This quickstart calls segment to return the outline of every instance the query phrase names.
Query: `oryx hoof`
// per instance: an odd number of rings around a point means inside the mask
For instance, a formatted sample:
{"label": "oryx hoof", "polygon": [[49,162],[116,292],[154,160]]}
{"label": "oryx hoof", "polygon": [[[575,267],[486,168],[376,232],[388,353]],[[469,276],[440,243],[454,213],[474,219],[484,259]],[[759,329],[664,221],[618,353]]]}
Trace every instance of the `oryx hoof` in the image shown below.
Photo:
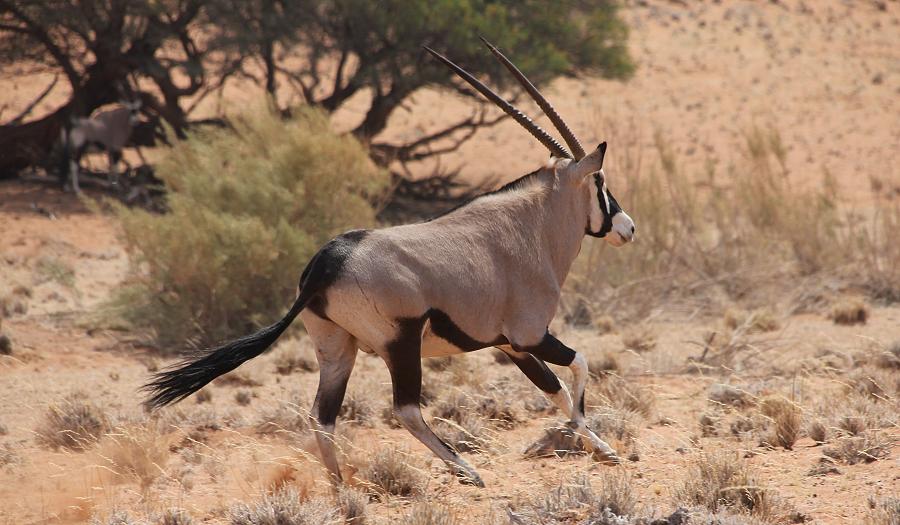
{"label": "oryx hoof", "polygon": [[460,484],[475,486],[481,488],[485,487],[484,483],[478,473],[473,470],[469,471],[458,467],[452,469]]}
{"label": "oryx hoof", "polygon": [[599,463],[606,465],[618,465],[622,463],[622,461],[615,451],[611,449],[608,451],[603,451],[599,449],[595,449],[591,455],[593,460]]}

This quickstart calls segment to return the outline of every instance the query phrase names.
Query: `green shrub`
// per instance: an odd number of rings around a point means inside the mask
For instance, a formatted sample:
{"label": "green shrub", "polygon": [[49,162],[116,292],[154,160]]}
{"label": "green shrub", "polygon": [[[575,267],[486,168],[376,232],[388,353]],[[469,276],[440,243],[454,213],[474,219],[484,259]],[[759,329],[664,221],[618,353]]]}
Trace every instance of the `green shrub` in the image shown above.
{"label": "green shrub", "polygon": [[133,284],[121,292],[116,303],[128,321],[151,330],[160,345],[178,344],[191,337],[203,345],[245,333],[282,316],[295,294],[301,270],[322,243],[343,230],[373,225],[375,215],[369,200],[384,188],[388,177],[371,163],[364,147],[351,137],[332,134],[326,116],[313,110],[297,110],[295,118],[285,121],[265,110],[232,118],[233,129],[200,132],[169,150],[158,166],[158,174],[168,188],[168,213],[161,215],[118,207],[116,211],[122,223],[125,242],[132,256]]}

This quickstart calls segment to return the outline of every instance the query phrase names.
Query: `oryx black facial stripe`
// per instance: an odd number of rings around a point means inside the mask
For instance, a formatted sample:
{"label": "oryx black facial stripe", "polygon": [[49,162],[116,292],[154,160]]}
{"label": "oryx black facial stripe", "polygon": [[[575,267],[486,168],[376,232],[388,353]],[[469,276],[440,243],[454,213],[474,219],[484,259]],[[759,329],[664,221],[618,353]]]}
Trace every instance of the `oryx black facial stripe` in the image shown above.
{"label": "oryx black facial stripe", "polygon": [[622,211],[616,200],[606,186],[605,179],[601,173],[594,174],[595,184],[597,191],[596,199],[600,205],[600,209],[603,216],[603,220],[600,230],[593,231],[589,222],[586,233],[591,236],[599,238],[605,237],[611,230],[613,225],[612,220],[614,216]]}

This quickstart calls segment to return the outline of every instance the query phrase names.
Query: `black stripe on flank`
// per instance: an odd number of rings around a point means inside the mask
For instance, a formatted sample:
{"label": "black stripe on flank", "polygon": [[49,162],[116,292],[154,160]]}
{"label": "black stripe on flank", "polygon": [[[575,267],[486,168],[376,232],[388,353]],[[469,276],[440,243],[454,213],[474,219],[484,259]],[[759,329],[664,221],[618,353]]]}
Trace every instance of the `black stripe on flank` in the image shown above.
{"label": "black stripe on flank", "polygon": [[430,320],[432,332],[439,337],[447,341],[454,346],[466,352],[477,350],[489,347],[509,343],[503,335],[499,335],[491,341],[485,342],[478,341],[473,338],[460,329],[460,327],[454,323],[446,313],[436,308],[430,308],[425,316]]}

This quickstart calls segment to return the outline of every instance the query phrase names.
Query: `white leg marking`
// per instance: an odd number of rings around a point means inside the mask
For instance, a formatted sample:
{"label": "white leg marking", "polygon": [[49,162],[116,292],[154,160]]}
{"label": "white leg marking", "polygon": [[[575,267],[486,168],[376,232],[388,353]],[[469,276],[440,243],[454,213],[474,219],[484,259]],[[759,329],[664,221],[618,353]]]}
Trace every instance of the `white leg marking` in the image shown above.
{"label": "white leg marking", "polygon": [[599,461],[618,463],[619,459],[615,451],[607,443],[603,441],[585,425],[585,416],[581,409],[588,376],[588,365],[582,353],[576,353],[574,360],[569,366],[573,373],[573,385],[574,401],[572,412],[572,421],[576,425],[575,432],[582,438],[582,442],[586,449]]}
{"label": "white leg marking", "polygon": [[456,475],[465,477],[470,482],[480,487],[484,487],[483,482],[477,472],[460,457],[447,448],[445,444],[436,436],[423,420],[420,407],[416,405],[406,405],[401,407],[395,407],[394,411],[396,416],[412,435],[421,442],[443,461]]}

